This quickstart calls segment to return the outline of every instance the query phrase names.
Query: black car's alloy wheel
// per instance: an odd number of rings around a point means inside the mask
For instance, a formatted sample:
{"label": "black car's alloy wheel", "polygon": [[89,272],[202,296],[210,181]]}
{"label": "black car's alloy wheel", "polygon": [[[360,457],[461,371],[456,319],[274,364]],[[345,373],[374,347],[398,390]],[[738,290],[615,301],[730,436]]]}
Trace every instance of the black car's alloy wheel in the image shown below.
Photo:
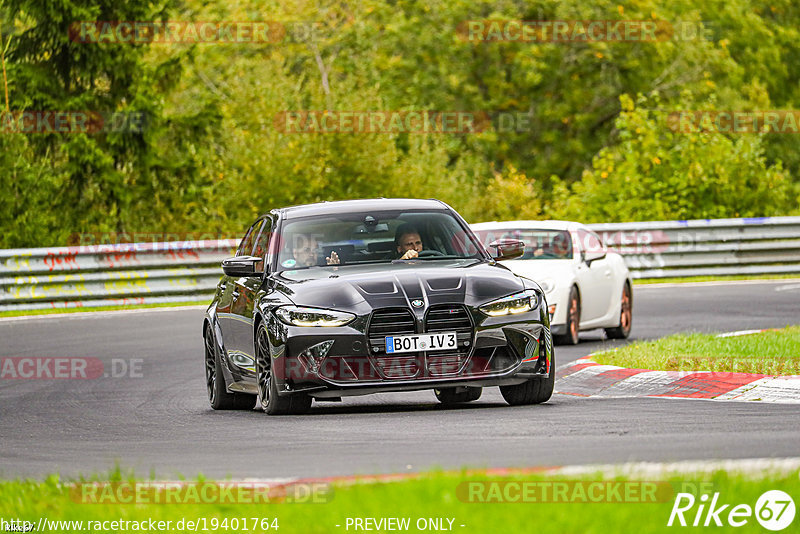
{"label": "black car's alloy wheel", "polygon": [[270,353],[268,334],[265,326],[262,322],[259,326],[256,339],[256,368],[258,391],[258,404],[268,415],[284,415],[305,413],[310,407],[313,399],[309,396],[304,394],[295,394],[288,396],[279,396],[278,393],[276,376],[273,372],[271,352]]}
{"label": "black car's alloy wheel", "polygon": [[465,403],[479,399],[482,393],[482,387],[462,387],[460,388],[452,387],[450,388],[435,389],[434,392],[436,397],[442,404],[447,405]]}
{"label": "black car's alloy wheel", "polygon": [[237,410],[252,409],[255,404],[255,396],[242,393],[229,393],[226,388],[216,341],[211,326],[206,328],[204,336],[204,354],[207,390],[211,407],[216,410]]}
{"label": "black car's alloy wheel", "polygon": [[549,376],[546,378],[537,378],[531,379],[521,384],[510,386],[501,386],[500,390],[503,397],[509,405],[524,405],[544,403],[551,398],[554,389],[555,375],[555,360],[554,355],[552,352],[550,358]]}

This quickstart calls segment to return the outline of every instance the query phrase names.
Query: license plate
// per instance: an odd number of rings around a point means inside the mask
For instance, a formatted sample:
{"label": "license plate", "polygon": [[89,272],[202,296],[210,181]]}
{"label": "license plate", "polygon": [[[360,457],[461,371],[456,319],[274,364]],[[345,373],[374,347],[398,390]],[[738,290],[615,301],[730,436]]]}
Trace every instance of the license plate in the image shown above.
{"label": "license plate", "polygon": [[392,336],[387,336],[385,339],[387,353],[396,353],[426,351],[452,350],[457,348],[457,336],[455,332],[444,332],[440,333],[412,335]]}

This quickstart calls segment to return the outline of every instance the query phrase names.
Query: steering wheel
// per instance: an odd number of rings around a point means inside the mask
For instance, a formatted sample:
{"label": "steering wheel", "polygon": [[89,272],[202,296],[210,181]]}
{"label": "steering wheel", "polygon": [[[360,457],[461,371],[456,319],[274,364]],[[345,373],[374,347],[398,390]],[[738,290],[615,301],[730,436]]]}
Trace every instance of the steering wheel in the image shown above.
{"label": "steering wheel", "polygon": [[418,252],[418,257],[422,258],[427,257],[445,256],[446,255],[437,250],[433,250],[429,249],[430,250],[425,250]]}

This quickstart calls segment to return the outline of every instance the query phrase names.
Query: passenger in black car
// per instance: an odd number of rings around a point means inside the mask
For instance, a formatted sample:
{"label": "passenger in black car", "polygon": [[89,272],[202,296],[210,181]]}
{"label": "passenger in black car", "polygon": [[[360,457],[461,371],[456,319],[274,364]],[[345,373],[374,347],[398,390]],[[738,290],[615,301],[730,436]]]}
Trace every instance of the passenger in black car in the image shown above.
{"label": "passenger in black car", "polygon": [[[308,267],[320,265],[318,259],[319,244],[317,240],[314,236],[296,236],[294,245],[292,249],[292,253],[298,267]],[[330,256],[325,258],[327,265],[336,265],[340,264],[340,260],[336,252],[332,251]]]}

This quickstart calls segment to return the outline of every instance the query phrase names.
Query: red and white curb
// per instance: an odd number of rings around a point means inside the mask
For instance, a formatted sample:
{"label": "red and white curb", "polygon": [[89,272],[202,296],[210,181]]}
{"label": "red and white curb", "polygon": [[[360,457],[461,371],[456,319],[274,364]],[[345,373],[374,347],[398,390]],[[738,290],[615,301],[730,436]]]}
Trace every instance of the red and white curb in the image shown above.
{"label": "red and white curb", "polygon": [[[436,476],[447,476],[474,477],[481,476],[498,478],[525,475],[554,476],[587,476],[594,475],[606,478],[624,476],[658,479],[683,474],[706,474],[721,471],[743,474],[755,479],[776,475],[783,476],[797,473],[800,477],[800,458],[751,458],[719,460],[689,460],[670,462],[628,462],[616,464],[582,464],[558,466],[482,468],[431,472],[413,472],[320,477],[246,478],[222,480],[209,479],[204,481],[178,480],[154,480],[131,483],[154,489],[173,489],[195,485],[210,484],[238,488],[271,489],[270,495],[278,498],[292,494],[292,489],[299,486],[314,487],[323,490],[328,486],[343,487],[367,484],[382,484],[415,480],[423,480]],[[84,485],[96,485],[101,487],[110,483],[103,481],[88,482],[62,482],[61,487],[71,489]],[[125,485],[125,481],[111,484]]]}
{"label": "red and white curb", "polygon": [[[437,474],[450,475],[504,477],[524,475],[560,476],[586,476],[595,474],[605,477],[627,476],[650,477],[657,478],[685,474],[713,473],[720,471],[743,474],[755,478],[763,478],[774,475],[786,475],[796,473],[800,476],[800,457],[788,457],[784,458],[756,458],[697,460],[686,460],[670,462],[628,462],[616,464],[582,464],[559,466],[516,467],[498,468],[470,469],[458,471],[442,471]],[[410,480],[417,480],[429,478],[430,473],[413,472],[366,475],[351,475],[313,478],[275,479],[245,478],[244,483],[266,484],[288,486],[292,484],[328,483],[333,485],[344,486],[363,484],[387,483]]]}
{"label": "red and white curb", "polygon": [[559,369],[555,386],[556,393],[588,397],[613,398],[646,397],[689,398],[735,401],[758,401],[776,403],[800,403],[800,375],[790,376],[773,376],[758,374],[700,371],[656,371],[644,369],[633,369],[599,364],[587,357],[568,364]]}

